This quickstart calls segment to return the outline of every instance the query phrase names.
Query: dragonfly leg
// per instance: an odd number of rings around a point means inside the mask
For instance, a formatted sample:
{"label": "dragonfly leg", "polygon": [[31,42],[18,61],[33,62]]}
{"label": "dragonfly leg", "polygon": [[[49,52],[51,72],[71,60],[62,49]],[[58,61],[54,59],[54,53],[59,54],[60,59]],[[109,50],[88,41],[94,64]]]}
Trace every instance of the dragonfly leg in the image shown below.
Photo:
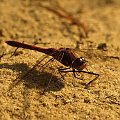
{"label": "dragonfly leg", "polygon": [[58,71],[64,81],[64,75],[63,77],[62,72],[64,72],[66,70],[70,69],[70,67],[68,68],[58,68]]}
{"label": "dragonfly leg", "polygon": [[[75,69],[73,69],[73,75],[75,78],[77,78],[77,79],[82,79],[80,78],[81,77],[81,75],[76,74],[79,73],[75,71]],[[77,76],[80,76],[80,77],[77,77]],[[76,76],[77,75],[77,76]]]}
{"label": "dragonfly leg", "polygon": [[92,82],[93,83],[100,75],[97,73],[86,71],[81,70],[83,71],[81,71],[73,69],[74,70],[67,70],[71,68],[65,68],[60,71],[65,73],[66,72],[73,72],[74,77],[79,79],[81,78],[78,78],[75,74],[76,72],[89,74],[97,76],[95,78],[90,81],[86,84],[85,88],[88,88]]}
{"label": "dragonfly leg", "polygon": [[93,83],[99,76],[99,74],[97,73],[86,71],[81,70],[83,71],[76,70],[78,71],[74,71],[74,73],[77,72],[82,72],[88,74],[94,75],[97,76],[86,84],[85,88],[88,88],[92,82]]}

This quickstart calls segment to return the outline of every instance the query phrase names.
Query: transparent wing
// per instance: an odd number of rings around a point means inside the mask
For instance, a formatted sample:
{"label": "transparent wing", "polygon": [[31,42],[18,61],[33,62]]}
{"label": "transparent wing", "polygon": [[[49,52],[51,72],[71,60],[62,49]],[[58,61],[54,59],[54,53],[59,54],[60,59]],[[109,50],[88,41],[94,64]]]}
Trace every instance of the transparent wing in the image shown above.
{"label": "transparent wing", "polygon": [[[21,82],[22,79],[25,79],[26,77],[29,76],[29,74],[31,74],[31,72],[33,72],[33,71],[44,59],[48,58],[48,55],[45,55],[39,59],[39,61],[36,62],[34,66],[24,74],[22,76],[17,77],[16,79],[13,81],[12,85],[10,85],[8,92],[12,89],[18,84]],[[42,68],[42,67],[41,68]],[[42,70],[42,69],[41,69]]]}
{"label": "transparent wing", "polygon": [[[55,83],[56,82],[57,87],[59,84],[62,88],[63,86],[63,84],[58,81],[56,80],[58,80],[57,75],[55,75],[57,72],[57,67],[61,65],[60,63],[59,65],[59,62],[53,58],[47,55],[45,55],[41,57],[33,66],[30,70],[26,71],[26,73],[25,73],[21,76],[15,79],[10,86],[8,92],[13,89],[13,88],[21,82],[21,80],[25,80],[24,81],[25,84],[29,84],[29,87],[42,88],[43,88],[44,90],[45,86],[49,86],[49,85],[52,79]],[[63,55],[63,53],[62,53],[58,55],[58,60],[62,60],[61,59]],[[58,87],[57,89],[59,89]]]}

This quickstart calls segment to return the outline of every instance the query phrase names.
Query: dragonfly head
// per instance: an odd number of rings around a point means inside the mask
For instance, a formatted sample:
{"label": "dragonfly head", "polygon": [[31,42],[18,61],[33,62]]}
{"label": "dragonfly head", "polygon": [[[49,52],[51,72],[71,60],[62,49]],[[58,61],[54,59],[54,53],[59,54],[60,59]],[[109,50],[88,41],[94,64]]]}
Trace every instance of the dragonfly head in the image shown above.
{"label": "dragonfly head", "polygon": [[86,66],[87,60],[86,62],[85,58],[81,57],[76,59],[75,59],[72,64],[72,67],[78,70],[83,70]]}

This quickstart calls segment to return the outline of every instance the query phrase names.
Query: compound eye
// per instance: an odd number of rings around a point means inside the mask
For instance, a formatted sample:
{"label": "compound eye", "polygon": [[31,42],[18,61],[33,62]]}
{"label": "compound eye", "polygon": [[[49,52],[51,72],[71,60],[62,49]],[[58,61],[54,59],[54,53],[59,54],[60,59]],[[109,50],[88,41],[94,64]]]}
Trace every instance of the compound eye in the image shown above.
{"label": "compound eye", "polygon": [[80,57],[80,61],[84,61],[85,59],[82,57]]}

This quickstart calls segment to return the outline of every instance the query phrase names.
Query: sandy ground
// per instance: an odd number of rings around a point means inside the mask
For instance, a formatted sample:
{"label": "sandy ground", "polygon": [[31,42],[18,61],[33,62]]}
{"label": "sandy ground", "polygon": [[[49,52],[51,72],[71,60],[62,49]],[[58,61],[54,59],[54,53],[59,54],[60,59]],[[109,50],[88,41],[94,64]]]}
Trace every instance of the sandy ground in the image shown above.
{"label": "sandy ground", "polygon": [[[1,57],[0,62],[0,119],[3,120],[120,120],[120,0],[91,0],[71,0],[56,0],[46,0],[0,0],[0,53]],[[24,78],[20,79],[20,83],[14,86],[15,78],[21,77],[23,75],[40,59],[43,53],[24,49],[20,49],[11,57],[11,52],[14,52],[15,48],[9,46],[4,42],[8,40],[13,40],[43,47],[51,47],[55,48],[66,47],[75,48],[79,56],[84,56],[88,61],[88,70],[100,74],[100,77],[91,85],[89,89],[85,89],[84,84],[89,82],[95,76],[86,74],[82,74],[81,80],[74,78],[72,74],[66,74],[63,81],[56,68],[61,64],[55,61],[47,65],[45,69],[41,70],[39,65]],[[86,38],[84,28],[75,24],[71,24],[69,20],[60,16],[54,12],[41,6],[41,4],[50,8],[61,11],[62,9],[58,8],[57,3],[66,11],[83,23],[85,24],[87,33],[88,31],[88,35]],[[47,90],[43,95],[41,93],[52,75],[52,79]],[[106,47],[102,46],[101,49],[95,49],[103,43]],[[80,53],[80,49],[87,49]],[[95,50],[88,50],[89,47]],[[12,89],[8,91],[11,85]],[[2,57],[3,52],[6,54]],[[42,65],[47,61],[43,61]]]}

